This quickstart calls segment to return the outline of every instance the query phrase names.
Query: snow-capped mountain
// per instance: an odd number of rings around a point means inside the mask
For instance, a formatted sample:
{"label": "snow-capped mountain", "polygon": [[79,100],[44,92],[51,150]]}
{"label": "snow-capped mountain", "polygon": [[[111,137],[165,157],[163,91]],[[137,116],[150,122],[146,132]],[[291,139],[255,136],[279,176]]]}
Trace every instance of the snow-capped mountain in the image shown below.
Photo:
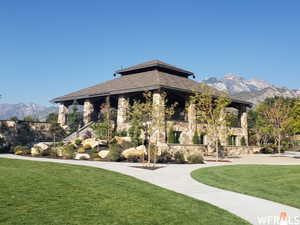
{"label": "snow-capped mountain", "polygon": [[202,81],[212,86],[221,91],[224,91],[235,97],[252,102],[255,104],[262,102],[265,98],[270,97],[278,96],[291,97],[291,98],[300,96],[300,90],[291,90],[287,88],[283,87],[279,87],[271,84],[263,80],[255,78],[248,80],[240,76],[233,74],[229,74],[220,79],[213,77],[205,79]]}
{"label": "snow-capped mountain", "polygon": [[0,119],[4,120],[5,119],[9,119],[12,117],[19,117],[17,118],[22,119],[25,117],[30,116],[34,118],[37,118],[41,120],[45,120],[45,119],[49,113],[53,112],[57,112],[57,108],[55,107],[47,107],[32,103],[20,103],[16,104],[0,104]]}

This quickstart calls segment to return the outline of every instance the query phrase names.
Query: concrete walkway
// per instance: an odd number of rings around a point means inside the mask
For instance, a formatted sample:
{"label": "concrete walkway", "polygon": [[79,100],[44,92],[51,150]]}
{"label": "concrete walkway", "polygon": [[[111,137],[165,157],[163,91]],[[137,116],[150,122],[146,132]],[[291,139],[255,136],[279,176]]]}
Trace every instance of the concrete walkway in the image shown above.
{"label": "concrete walkway", "polygon": [[295,208],[270,201],[237,193],[219,189],[202,184],[194,180],[190,175],[192,171],[199,168],[212,166],[229,165],[224,163],[209,163],[205,165],[178,165],[174,164],[170,165],[164,165],[164,168],[158,169],[154,171],[131,167],[138,164],[126,163],[103,162],[89,161],[63,160],[57,159],[35,158],[11,155],[6,155],[0,155],[1,158],[22,159],[35,161],[50,162],[63,163],[75,165],[81,165],[101,168],[114,171],[134,177],[165,188],[209,203],[224,209],[248,221],[252,224],[279,224],[277,223],[260,223],[258,218],[266,219],[271,216],[279,216],[282,211],[286,212],[289,217],[293,218],[300,219],[300,210]]}

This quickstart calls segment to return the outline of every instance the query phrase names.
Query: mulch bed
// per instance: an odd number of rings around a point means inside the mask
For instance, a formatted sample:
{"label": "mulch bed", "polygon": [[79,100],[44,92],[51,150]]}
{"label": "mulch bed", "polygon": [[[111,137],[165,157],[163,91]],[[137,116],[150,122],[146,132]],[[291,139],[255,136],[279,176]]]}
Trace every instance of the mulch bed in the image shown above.
{"label": "mulch bed", "polygon": [[221,160],[223,159],[216,161],[218,160],[204,160],[207,162],[223,162],[232,163],[232,161],[228,160]]}
{"label": "mulch bed", "polygon": [[143,169],[152,170],[158,170],[156,169],[164,168],[164,166],[157,166],[153,167],[145,166],[132,166],[130,167]]}

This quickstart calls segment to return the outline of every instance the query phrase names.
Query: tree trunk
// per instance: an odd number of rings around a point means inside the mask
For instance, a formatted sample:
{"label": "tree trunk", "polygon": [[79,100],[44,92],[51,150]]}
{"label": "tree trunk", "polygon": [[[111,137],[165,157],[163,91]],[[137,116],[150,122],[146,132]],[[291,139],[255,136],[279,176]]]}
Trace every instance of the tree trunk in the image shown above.
{"label": "tree trunk", "polygon": [[281,151],[281,135],[279,135],[278,138],[278,152],[280,155]]}
{"label": "tree trunk", "polygon": [[216,146],[216,160],[218,163],[219,159],[219,148],[218,137],[215,142]]}

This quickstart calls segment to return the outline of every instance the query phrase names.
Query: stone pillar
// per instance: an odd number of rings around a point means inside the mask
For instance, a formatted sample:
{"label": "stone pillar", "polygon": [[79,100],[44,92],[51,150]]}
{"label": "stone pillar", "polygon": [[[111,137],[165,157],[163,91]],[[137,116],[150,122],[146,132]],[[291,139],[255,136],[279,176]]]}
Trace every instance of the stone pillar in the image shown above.
{"label": "stone pillar", "polygon": [[188,108],[188,140],[184,141],[186,143],[181,143],[184,144],[193,144],[193,137],[195,132],[197,128],[197,123],[196,108],[194,104],[190,104]]}
{"label": "stone pillar", "polygon": [[221,111],[220,115],[220,119],[222,125],[223,124],[219,129],[221,129],[221,133],[219,137],[220,144],[223,146],[229,145],[228,144],[228,127],[225,126],[227,126],[225,122],[226,118],[226,110],[225,108]]}
{"label": "stone pillar", "polygon": [[153,130],[153,134],[150,140],[150,142],[160,144],[166,143],[166,130],[165,111],[165,100],[161,92],[157,91],[153,93],[153,119],[152,124]]}
{"label": "stone pillar", "polygon": [[117,119],[117,129],[119,130],[123,130],[123,126],[124,124],[127,120],[127,115],[129,104],[128,98],[127,98],[124,96],[119,96],[118,101]]}
{"label": "stone pillar", "polygon": [[245,105],[241,105],[239,109],[239,118],[241,127],[241,131],[243,137],[245,137],[246,144],[248,147],[248,120],[247,109]]}
{"label": "stone pillar", "polygon": [[84,102],[83,111],[83,118],[84,124],[86,124],[92,121],[92,117],[94,112],[94,106],[90,99],[86,99]]}
{"label": "stone pillar", "polygon": [[62,102],[59,106],[58,119],[58,121],[57,121],[60,125],[61,126],[63,127],[67,125],[67,119],[68,109],[68,105],[67,105],[63,103]]}

